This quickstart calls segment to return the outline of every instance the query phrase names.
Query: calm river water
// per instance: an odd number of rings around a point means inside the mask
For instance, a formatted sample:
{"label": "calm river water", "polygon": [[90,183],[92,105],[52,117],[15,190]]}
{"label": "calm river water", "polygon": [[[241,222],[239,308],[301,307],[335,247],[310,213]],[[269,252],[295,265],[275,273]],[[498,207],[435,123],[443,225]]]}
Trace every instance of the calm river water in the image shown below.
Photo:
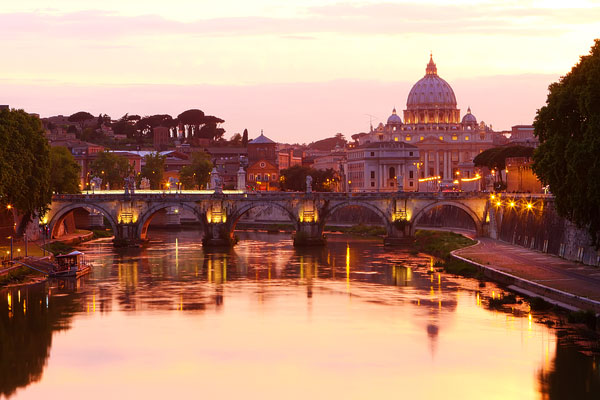
{"label": "calm river water", "polygon": [[487,309],[487,299],[501,292],[493,283],[480,288],[476,280],[462,279],[431,271],[430,257],[409,255],[406,251],[384,249],[379,241],[331,235],[326,249],[295,250],[287,234],[240,233],[241,241],[230,253],[204,253],[196,232],[152,232],[154,242],[145,249],[114,250],[106,241],[82,246],[94,265],[92,273],[75,284],[45,283],[33,286],[0,290],[0,397],[31,399],[184,398],[375,399],[396,397],[419,399],[600,399],[600,359],[578,348],[558,330],[537,322],[540,316],[530,316],[527,306],[499,311]]}

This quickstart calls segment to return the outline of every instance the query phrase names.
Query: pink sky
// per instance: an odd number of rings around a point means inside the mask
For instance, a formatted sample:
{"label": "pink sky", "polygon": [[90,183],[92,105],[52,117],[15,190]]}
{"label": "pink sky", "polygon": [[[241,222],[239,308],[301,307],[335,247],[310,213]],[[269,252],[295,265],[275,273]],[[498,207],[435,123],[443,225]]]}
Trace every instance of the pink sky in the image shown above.
{"label": "pink sky", "polygon": [[252,138],[263,129],[268,137],[281,142],[309,142],[341,132],[347,136],[368,129],[370,118],[375,123],[386,120],[395,105],[401,113],[411,86],[423,76],[431,50],[440,75],[452,85],[463,114],[469,105],[476,116],[498,130],[531,123],[537,109],[544,104],[548,85],[570,70],[580,55],[588,53],[597,32],[600,6],[585,0],[559,1],[455,1],[451,5],[443,1],[401,2],[311,0],[281,3],[271,0],[210,2],[195,0],[152,1],[130,0],[55,1],[50,10],[42,0],[28,0],[26,4],[14,3],[0,6],[0,31],[4,56],[0,68],[0,103],[46,116],[86,110],[94,114],[106,113],[117,119],[124,114],[178,113],[193,107],[225,119],[226,138],[248,127]]}

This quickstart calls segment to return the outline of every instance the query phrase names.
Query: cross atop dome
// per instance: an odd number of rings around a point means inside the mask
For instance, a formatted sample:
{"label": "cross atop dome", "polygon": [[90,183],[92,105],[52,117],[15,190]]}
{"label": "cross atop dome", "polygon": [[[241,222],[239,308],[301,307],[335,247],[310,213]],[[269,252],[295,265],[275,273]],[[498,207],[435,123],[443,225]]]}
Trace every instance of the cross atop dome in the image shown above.
{"label": "cross atop dome", "polygon": [[426,75],[437,75],[437,68],[432,58],[432,53],[430,53],[430,60],[426,68]]}

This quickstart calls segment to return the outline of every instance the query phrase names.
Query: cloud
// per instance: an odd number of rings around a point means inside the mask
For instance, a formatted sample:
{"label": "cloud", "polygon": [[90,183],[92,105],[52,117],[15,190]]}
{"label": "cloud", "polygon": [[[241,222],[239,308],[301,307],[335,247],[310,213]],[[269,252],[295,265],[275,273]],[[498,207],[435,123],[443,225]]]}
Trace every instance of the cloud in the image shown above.
{"label": "cloud", "polygon": [[0,31],[4,38],[18,39],[28,35],[38,38],[58,37],[102,40],[126,36],[177,35],[205,35],[220,36],[243,35],[276,35],[291,39],[306,38],[317,33],[331,33],[363,35],[441,34],[467,34],[552,35],[568,30],[568,24],[594,23],[600,19],[600,7],[584,9],[576,8],[556,9],[515,7],[510,7],[486,4],[475,6],[406,3],[381,3],[369,4],[341,3],[303,9],[294,17],[244,16],[200,19],[190,22],[171,20],[158,15],[123,16],[112,12],[94,10],[66,13],[44,10],[29,12],[0,14]]}

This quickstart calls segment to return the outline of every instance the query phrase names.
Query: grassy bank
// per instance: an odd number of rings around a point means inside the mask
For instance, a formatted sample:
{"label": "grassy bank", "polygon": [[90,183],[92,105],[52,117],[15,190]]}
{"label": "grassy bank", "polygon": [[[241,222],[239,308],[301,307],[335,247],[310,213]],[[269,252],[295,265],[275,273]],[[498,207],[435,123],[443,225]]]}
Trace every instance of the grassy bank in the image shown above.
{"label": "grassy bank", "polygon": [[385,235],[386,231],[384,227],[359,224],[354,226],[344,227],[325,227],[326,231],[334,232],[338,232],[350,234],[360,236],[368,236],[377,237]]}
{"label": "grassy bank", "polygon": [[6,286],[11,284],[15,284],[22,283],[29,279],[35,276],[41,276],[40,273],[26,267],[20,267],[11,271],[4,275],[0,275],[0,287]]}
{"label": "grassy bank", "polygon": [[443,268],[445,272],[467,277],[479,277],[480,273],[477,267],[471,264],[452,258],[450,253],[455,250],[476,244],[477,242],[473,240],[452,232],[440,231],[417,230],[413,247],[413,252],[422,252],[432,255],[437,258],[436,266]]}

